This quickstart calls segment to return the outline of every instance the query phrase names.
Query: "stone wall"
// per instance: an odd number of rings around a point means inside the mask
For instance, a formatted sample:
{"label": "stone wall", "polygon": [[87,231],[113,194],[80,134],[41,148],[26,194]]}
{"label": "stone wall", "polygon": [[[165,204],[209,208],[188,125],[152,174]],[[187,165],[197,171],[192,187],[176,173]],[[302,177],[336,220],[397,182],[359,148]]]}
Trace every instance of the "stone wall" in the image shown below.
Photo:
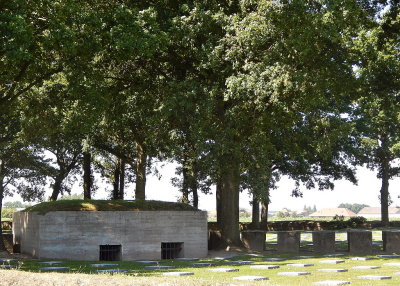
{"label": "stone wall", "polygon": [[38,258],[52,258],[78,260],[99,260],[99,251],[100,245],[121,245],[121,260],[150,259],[161,259],[161,242],[183,242],[183,249],[179,256],[184,257],[205,257],[207,253],[207,212],[195,211],[118,211],[114,212],[108,211],[90,212],[58,211],[42,215],[20,212],[14,214],[14,243],[21,243],[21,252],[30,254]]}

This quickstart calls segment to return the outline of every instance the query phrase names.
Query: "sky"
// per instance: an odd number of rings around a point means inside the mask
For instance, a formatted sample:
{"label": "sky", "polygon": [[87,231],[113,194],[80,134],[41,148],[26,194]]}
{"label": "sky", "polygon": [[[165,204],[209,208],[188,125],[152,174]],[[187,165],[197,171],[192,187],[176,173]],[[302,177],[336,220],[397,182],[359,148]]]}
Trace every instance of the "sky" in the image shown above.
{"label": "sky", "polygon": [[[354,185],[348,181],[342,180],[335,182],[335,188],[333,191],[303,190],[303,197],[299,198],[291,197],[291,193],[294,187],[294,182],[284,176],[278,184],[278,188],[271,191],[271,203],[269,207],[269,211],[278,211],[284,208],[287,208],[293,211],[303,211],[304,205],[311,206],[317,205],[317,209],[337,207],[341,203],[354,203],[365,204],[378,207],[380,204],[378,196],[381,184],[380,180],[376,178],[376,173],[365,168],[359,168],[357,171],[357,176],[359,180],[358,185]],[[180,194],[178,190],[171,185],[170,180],[174,175],[174,165],[170,164],[163,167],[160,171],[163,177],[159,180],[155,177],[150,177],[147,179],[146,192],[146,198],[152,200],[176,201]],[[199,208],[210,211],[215,210],[215,188],[213,188],[213,194],[208,195],[200,194],[199,199]],[[400,177],[390,181],[389,189],[393,202],[393,206],[400,205],[400,200],[398,197],[400,194]],[[251,209],[249,202],[251,199],[246,191],[240,195],[240,208]],[[126,198],[132,198],[132,186]],[[98,196],[101,196],[99,192]]]}
{"label": "sky", "polygon": [[[335,189],[331,191],[308,190],[304,189],[302,198],[297,198],[290,196],[295,183],[284,176],[278,184],[278,188],[271,191],[271,202],[269,208],[270,211],[278,211],[285,208],[295,211],[302,211],[305,205],[313,207],[315,204],[317,209],[338,207],[340,203],[355,203],[378,207],[380,204],[379,200],[380,180],[376,178],[376,172],[361,167],[357,169],[358,185],[354,185],[347,181],[341,180],[335,182]],[[147,177],[146,192],[146,199],[151,200],[176,201],[180,194],[177,188],[171,186],[171,178],[175,176],[175,164],[166,164],[159,170],[162,175],[160,180],[154,176]],[[203,210],[211,211],[215,210],[215,186],[211,194],[207,195],[203,194],[199,194],[199,208]],[[400,206],[400,177],[390,181],[389,189],[393,202],[392,206]],[[246,191],[240,194],[240,208],[251,209],[251,205],[248,203],[252,200]],[[108,195],[104,190],[107,186],[99,184],[99,189],[93,198],[98,199],[106,199]],[[126,194],[125,199],[133,199],[134,186],[131,185],[125,188]],[[8,201],[21,200],[18,196],[4,198],[4,202]],[[75,185],[71,193],[80,193],[82,187]],[[46,197],[50,197],[50,189],[46,195]],[[108,185],[108,190],[112,187]]]}

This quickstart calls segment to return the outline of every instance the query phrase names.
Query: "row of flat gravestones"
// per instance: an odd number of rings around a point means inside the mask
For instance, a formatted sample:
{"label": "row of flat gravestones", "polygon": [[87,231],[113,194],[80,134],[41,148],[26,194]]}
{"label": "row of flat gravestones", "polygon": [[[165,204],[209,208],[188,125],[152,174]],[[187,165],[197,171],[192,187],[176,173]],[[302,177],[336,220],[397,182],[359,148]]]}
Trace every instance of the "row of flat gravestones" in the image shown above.
{"label": "row of flat gravestones", "polygon": [[[355,231],[347,231],[348,252],[355,253],[370,254],[374,252],[372,237],[372,231]],[[333,231],[315,231],[311,233],[313,242],[312,244],[314,252],[327,253],[336,251],[336,233]],[[297,231],[279,231],[277,234],[277,251],[282,252],[295,253],[300,251],[300,236],[301,232]],[[242,242],[246,248],[256,251],[265,251],[266,231],[252,230],[241,232]],[[400,231],[382,231],[383,247],[383,251],[390,253],[400,253]]]}
{"label": "row of flat gravestones", "polygon": [[[280,265],[267,265],[263,264],[253,265],[254,261],[247,261],[240,260],[236,261],[227,261],[223,262],[233,265],[250,265],[251,269],[267,270],[270,269],[277,269],[281,267]],[[39,268],[40,271],[69,271],[70,267],[53,266],[64,264],[60,261],[48,261],[46,262],[37,262],[41,265],[46,267]],[[154,270],[166,270],[175,268],[175,266],[163,265],[159,265],[159,261],[144,261],[134,261],[140,264],[148,264],[143,269]],[[269,277],[263,276],[237,276],[232,279],[243,281],[250,281],[269,280]],[[314,282],[315,285],[342,285],[351,284],[351,281],[331,280]],[[18,267],[9,263],[19,261],[14,259],[0,259],[0,263],[4,265],[0,265],[0,269],[13,269]],[[311,275],[311,272],[301,271],[291,271],[287,272],[278,272],[277,275],[284,276],[298,276]],[[391,276],[371,275],[366,275],[356,276],[360,279],[373,280],[382,280],[391,279]],[[130,271],[126,269],[110,268],[108,269],[96,270],[97,273],[106,273],[110,274],[119,273],[125,273]],[[334,273],[347,272],[347,268],[322,268],[316,270],[320,272]],[[186,272],[175,271],[160,273],[165,276],[181,276],[194,275],[194,272]],[[341,259],[327,259],[319,261],[318,263],[335,265],[347,262]],[[239,268],[209,268],[208,271],[215,272],[238,272]],[[314,264],[308,263],[289,263],[285,265],[289,267],[304,268],[314,266]],[[91,267],[97,268],[118,267],[118,264],[108,263],[99,263],[97,264],[90,264]],[[187,266],[196,267],[211,267],[216,266],[216,263],[191,263]],[[351,269],[371,270],[381,268],[378,266],[365,265],[361,266],[355,266]],[[365,261],[375,259],[372,257],[351,257],[350,260],[361,261]],[[286,260],[282,258],[263,258],[263,261],[274,262],[281,262]],[[400,267],[400,262],[384,263],[383,266]],[[381,258],[400,258],[400,255],[377,255]],[[199,259],[193,258],[179,258],[175,261],[196,261]],[[313,256],[299,256],[294,259],[304,259],[317,258]],[[345,254],[327,254],[326,257],[339,257]],[[400,272],[397,272],[392,275],[400,275]],[[260,255],[250,255],[255,256],[263,257]]]}

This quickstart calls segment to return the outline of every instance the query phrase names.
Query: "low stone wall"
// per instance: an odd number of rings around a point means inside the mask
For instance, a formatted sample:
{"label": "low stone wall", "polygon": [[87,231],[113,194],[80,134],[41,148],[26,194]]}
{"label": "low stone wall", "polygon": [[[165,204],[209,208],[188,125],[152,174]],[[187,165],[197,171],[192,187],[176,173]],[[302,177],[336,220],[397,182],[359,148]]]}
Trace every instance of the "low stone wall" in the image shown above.
{"label": "low stone wall", "polygon": [[207,253],[207,213],[200,211],[108,211],[91,212],[59,211],[40,215],[36,213],[18,212],[14,214],[14,243],[20,244],[21,253],[29,254],[37,258],[67,259],[78,260],[99,260],[99,253],[100,245],[121,245],[121,260],[152,259],[161,259],[161,243],[166,242],[182,243],[182,249],[178,257],[205,257]]}

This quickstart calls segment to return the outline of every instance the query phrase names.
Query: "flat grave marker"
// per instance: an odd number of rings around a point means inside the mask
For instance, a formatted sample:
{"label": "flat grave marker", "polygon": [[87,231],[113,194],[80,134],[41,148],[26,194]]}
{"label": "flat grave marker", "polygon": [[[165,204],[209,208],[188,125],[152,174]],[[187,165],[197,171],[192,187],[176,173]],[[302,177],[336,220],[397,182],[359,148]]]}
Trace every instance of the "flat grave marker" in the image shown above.
{"label": "flat grave marker", "polygon": [[297,263],[293,263],[291,264],[286,264],[287,266],[292,267],[307,267],[314,266],[314,264],[303,264]]}
{"label": "flat grave marker", "polygon": [[356,267],[352,267],[352,269],[360,269],[364,270],[369,269],[377,269],[381,267],[377,266],[354,266]]}
{"label": "flat grave marker", "polygon": [[213,263],[193,263],[188,265],[191,265],[189,266],[196,267],[207,267],[214,266],[217,264]]}
{"label": "flat grave marker", "polygon": [[167,276],[183,276],[194,275],[194,273],[192,272],[166,272],[162,273],[162,275]]}
{"label": "flat grave marker", "polygon": [[281,258],[267,258],[263,259],[264,261],[277,262],[281,261],[285,261],[287,259]]}
{"label": "flat grave marker", "polygon": [[239,271],[239,269],[231,268],[216,268],[212,269],[207,269],[208,271],[215,272],[235,272]]}
{"label": "flat grave marker", "polygon": [[330,280],[326,280],[324,281],[319,281],[314,283],[314,285],[326,285],[330,286],[343,285],[347,285],[352,283],[350,281],[346,281]]}
{"label": "flat grave marker", "polygon": [[308,272],[279,272],[278,275],[283,276],[296,276],[309,275],[312,273]]}
{"label": "flat grave marker", "polygon": [[319,263],[330,264],[336,264],[343,263],[346,261],[342,260],[323,260],[318,262],[321,262]]}
{"label": "flat grave marker", "polygon": [[40,268],[39,270],[44,271],[66,271],[70,270],[70,267],[42,267],[44,268]]}
{"label": "flat grave marker", "polygon": [[154,270],[163,269],[171,269],[176,267],[174,266],[159,265],[155,265],[153,266],[145,266],[144,269]]}
{"label": "flat grave marker", "polygon": [[276,269],[280,267],[279,265],[254,265],[249,267],[252,269]]}
{"label": "flat grave marker", "polygon": [[106,273],[110,274],[119,273],[125,273],[129,271],[125,269],[104,269],[102,270],[96,270],[97,273],[104,273],[102,274]]}
{"label": "flat grave marker", "polygon": [[196,258],[177,258],[173,260],[177,261],[197,261],[200,259]]}
{"label": "flat grave marker", "polygon": [[60,261],[47,261],[45,262],[40,262],[37,264],[46,265],[59,265],[64,263]]}
{"label": "flat grave marker", "polygon": [[365,261],[375,259],[372,257],[353,257],[351,258],[350,259],[350,260],[357,261]]}
{"label": "flat grave marker", "polygon": [[238,265],[245,265],[252,264],[255,262],[251,261],[228,261],[229,264]]}
{"label": "flat grave marker", "polygon": [[118,264],[90,264],[91,267],[101,268],[104,267],[111,267],[118,266]]}
{"label": "flat grave marker", "polygon": [[334,273],[341,272],[346,272],[349,270],[347,269],[317,269],[317,271],[322,272]]}
{"label": "flat grave marker", "polygon": [[393,278],[390,276],[386,276],[372,275],[361,275],[363,276],[359,276],[357,277],[361,279],[374,280],[383,280],[389,279]]}
{"label": "flat grave marker", "polygon": [[394,262],[392,263],[388,263],[382,264],[385,266],[391,266],[400,267],[400,262]]}
{"label": "flat grave marker", "polygon": [[270,278],[263,276],[238,276],[240,277],[235,277],[232,279],[243,281],[256,281],[263,280],[267,280]]}

